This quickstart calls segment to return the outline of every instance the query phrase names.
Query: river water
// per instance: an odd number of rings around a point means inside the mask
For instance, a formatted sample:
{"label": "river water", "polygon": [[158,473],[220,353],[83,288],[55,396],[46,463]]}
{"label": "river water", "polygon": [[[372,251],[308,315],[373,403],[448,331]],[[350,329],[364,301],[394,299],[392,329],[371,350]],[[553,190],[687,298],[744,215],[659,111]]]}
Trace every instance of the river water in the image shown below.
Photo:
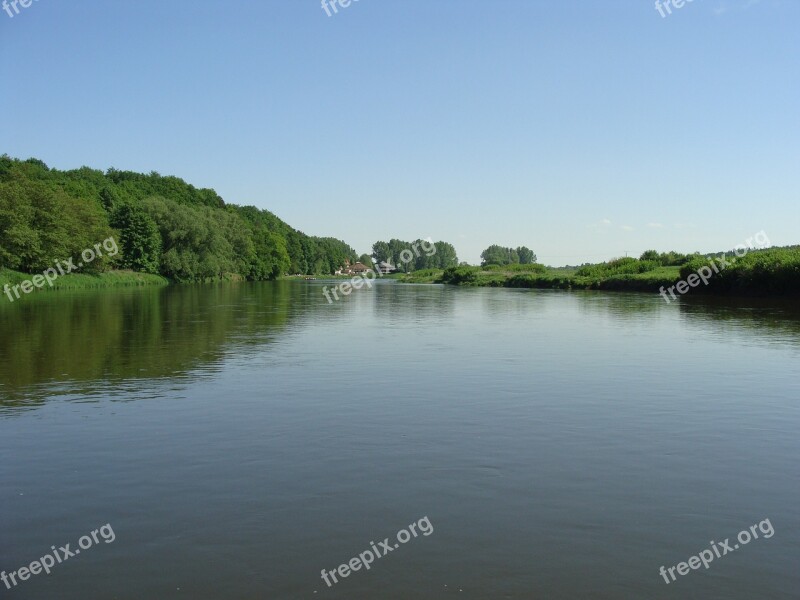
{"label": "river water", "polygon": [[[495,599],[622,599],[656,598],[795,599],[800,595],[800,317],[796,301],[689,299],[668,306],[658,295],[413,286],[382,282],[328,305],[319,281],[216,285],[39,294],[0,308],[0,571],[17,572],[17,586],[0,584],[0,598],[77,600],[96,599]],[[741,529],[759,537],[671,580],[658,573],[727,540],[732,548]],[[89,538],[89,546],[45,572],[20,580],[19,569],[69,543],[72,552]],[[387,554],[327,585],[321,575],[374,548]],[[396,534],[413,524],[417,534],[401,545]]]}

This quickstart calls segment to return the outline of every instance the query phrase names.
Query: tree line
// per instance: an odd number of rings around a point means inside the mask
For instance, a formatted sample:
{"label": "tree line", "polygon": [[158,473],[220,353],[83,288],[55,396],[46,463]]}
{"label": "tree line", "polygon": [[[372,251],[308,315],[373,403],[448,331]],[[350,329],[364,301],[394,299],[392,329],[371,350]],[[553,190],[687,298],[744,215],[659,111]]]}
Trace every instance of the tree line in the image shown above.
{"label": "tree line", "polygon": [[378,241],[373,244],[371,260],[375,263],[387,262],[399,270],[407,273],[427,269],[444,269],[458,265],[458,260],[454,245],[442,241],[434,242],[418,239],[413,242],[408,242],[397,239],[392,239],[388,241]]}
{"label": "tree line", "polygon": [[524,245],[516,248],[504,247],[497,245],[492,245],[481,253],[482,266],[495,265],[502,266],[516,264],[533,264],[537,262],[537,257],[535,253]]}
{"label": "tree line", "polygon": [[109,169],[105,172],[84,167],[67,171],[52,169],[38,159],[19,160],[3,155],[0,159],[0,267],[30,273],[46,270],[57,259],[77,256],[85,249],[111,236],[117,240],[121,252],[111,262],[106,258],[93,263],[83,271],[101,271],[111,267],[161,275],[180,282],[204,281],[236,277],[249,280],[269,280],[286,273],[312,275],[332,274],[347,261],[354,262],[358,257],[354,249],[338,239],[309,236],[292,228],[269,211],[250,206],[227,204],[214,190],[197,188],[176,177]]}

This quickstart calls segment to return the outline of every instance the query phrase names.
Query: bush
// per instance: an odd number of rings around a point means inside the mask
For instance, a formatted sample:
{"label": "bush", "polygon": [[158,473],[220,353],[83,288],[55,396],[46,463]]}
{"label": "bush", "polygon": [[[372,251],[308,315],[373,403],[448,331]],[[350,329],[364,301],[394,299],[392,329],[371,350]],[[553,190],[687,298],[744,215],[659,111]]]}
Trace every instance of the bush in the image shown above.
{"label": "bush", "polygon": [[547,272],[547,267],[544,265],[536,263],[530,264],[519,264],[497,265],[487,265],[483,267],[484,271],[492,272],[496,271],[509,272],[539,273],[541,274]]}
{"label": "bush", "polygon": [[577,276],[594,278],[605,278],[617,275],[634,274],[645,273],[656,269],[662,266],[660,261],[654,260],[641,260],[630,257],[626,257],[613,260],[606,263],[602,263],[594,265],[586,265],[580,268],[576,273]]}
{"label": "bush", "polygon": [[713,260],[719,271],[709,279],[708,289],[720,292],[746,292],[756,294],[783,294],[800,292],[800,247],[791,247],[752,251],[741,258],[726,254],[726,260],[731,264],[725,268],[715,257],[695,256],[681,268],[680,275],[684,280],[701,268],[711,266]]}
{"label": "bush", "polygon": [[452,267],[445,270],[442,276],[442,282],[453,285],[471,285],[476,283],[478,279],[478,268],[470,266],[461,266],[459,267]]}

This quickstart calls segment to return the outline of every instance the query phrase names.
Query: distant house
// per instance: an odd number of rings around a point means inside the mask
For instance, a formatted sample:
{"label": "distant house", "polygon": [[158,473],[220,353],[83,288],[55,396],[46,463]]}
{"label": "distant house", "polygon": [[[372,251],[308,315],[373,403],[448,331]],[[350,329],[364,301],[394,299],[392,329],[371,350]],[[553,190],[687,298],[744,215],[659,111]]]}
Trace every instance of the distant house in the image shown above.
{"label": "distant house", "polygon": [[336,271],[334,275],[350,275],[367,273],[372,271],[372,269],[366,265],[360,262],[357,262],[352,265],[350,265],[349,261],[345,261],[345,266]]}
{"label": "distant house", "polygon": [[347,275],[352,274],[352,268],[351,268],[349,260],[345,259],[345,265],[333,273],[336,275]]}
{"label": "distant house", "polygon": [[390,274],[398,270],[390,263],[384,261],[379,263],[378,263],[377,267],[378,271],[382,274]]}

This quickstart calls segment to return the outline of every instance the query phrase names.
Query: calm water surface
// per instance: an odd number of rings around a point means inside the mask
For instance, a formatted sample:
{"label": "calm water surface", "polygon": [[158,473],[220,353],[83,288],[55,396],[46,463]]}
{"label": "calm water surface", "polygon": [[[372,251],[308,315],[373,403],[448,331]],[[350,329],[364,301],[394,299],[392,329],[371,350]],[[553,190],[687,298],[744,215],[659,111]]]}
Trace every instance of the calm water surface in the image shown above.
{"label": "calm water surface", "polygon": [[[109,522],[117,536],[10,590],[0,583],[0,597],[15,599],[386,599],[600,598],[795,599],[800,597],[800,319],[796,302],[689,300],[668,306],[656,295],[465,289],[383,283],[329,306],[317,282],[178,287],[103,292],[44,294],[0,309],[0,570],[14,571]],[[766,518],[774,528],[774,537],[756,540],[667,586],[658,571],[673,566]],[[426,515],[434,528],[328,589],[320,570],[331,570]]]}

